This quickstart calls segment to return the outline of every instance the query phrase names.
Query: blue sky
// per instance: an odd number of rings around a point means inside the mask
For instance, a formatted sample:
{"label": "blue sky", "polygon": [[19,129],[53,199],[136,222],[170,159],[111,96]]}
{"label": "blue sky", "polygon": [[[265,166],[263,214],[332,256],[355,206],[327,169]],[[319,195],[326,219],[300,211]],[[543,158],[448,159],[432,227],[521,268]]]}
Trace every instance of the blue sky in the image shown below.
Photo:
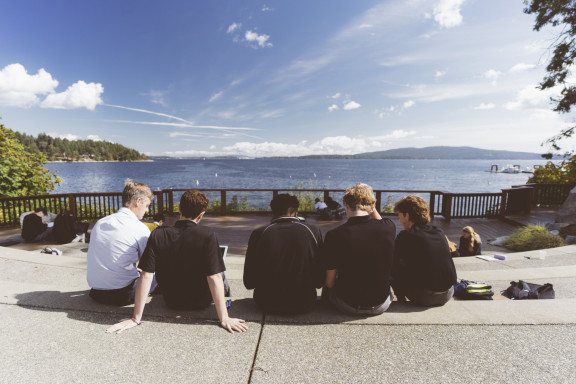
{"label": "blue sky", "polygon": [[0,33],[0,121],[10,129],[34,135],[42,133],[73,139],[92,138],[120,143],[150,155],[191,156],[239,155],[252,156],[289,156],[338,153],[345,154],[434,145],[462,146],[519,151],[546,152],[540,143],[571,123],[573,117],[552,113],[549,99],[557,90],[542,92],[535,88],[545,72],[554,31],[532,32],[534,16],[524,14],[522,0],[307,0],[246,1],[242,0],[176,1],[139,0],[129,1],[18,0],[4,3]]}

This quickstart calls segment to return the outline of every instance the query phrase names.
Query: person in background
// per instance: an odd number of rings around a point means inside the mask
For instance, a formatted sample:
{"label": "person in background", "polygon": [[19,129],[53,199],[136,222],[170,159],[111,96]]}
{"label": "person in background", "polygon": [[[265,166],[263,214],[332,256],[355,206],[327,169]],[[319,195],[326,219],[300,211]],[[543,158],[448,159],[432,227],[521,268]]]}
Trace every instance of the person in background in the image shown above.
{"label": "person in background", "polygon": [[335,218],[340,219],[346,214],[346,211],[344,207],[333,199],[332,197],[328,196],[327,196],[325,200],[325,202],[328,207]]}
{"label": "person in background", "polygon": [[77,240],[84,239],[90,223],[79,223],[74,215],[71,211],[67,210],[58,215],[54,221],[52,233],[57,243],[62,244],[69,243]]}
{"label": "person in background", "polygon": [[482,244],[480,236],[477,234],[471,226],[467,226],[462,229],[462,235],[460,238],[458,251],[460,256],[473,256],[481,254],[481,248]]}
{"label": "person in background", "polygon": [[48,214],[46,207],[38,207],[32,212],[28,214],[23,218],[21,235],[23,239],[27,242],[39,242],[47,240],[51,237],[52,228],[49,228],[48,224],[44,223],[43,218]]}
{"label": "person in background", "polygon": [[156,213],[153,217],[153,221],[152,223],[144,222],[144,224],[148,227],[150,231],[152,231],[158,227],[163,225],[165,221],[165,215],[161,213]]}
{"label": "person in background", "polygon": [[324,220],[328,220],[332,217],[331,212],[327,205],[322,201],[318,198],[316,198],[315,201],[315,207],[316,211],[319,215],[319,219]]}
{"label": "person in background", "polygon": [[339,311],[354,315],[379,315],[388,309],[393,299],[390,289],[390,276],[392,269],[394,250],[395,225],[391,220],[382,218],[375,207],[376,200],[372,188],[365,184],[360,183],[347,189],[343,198],[343,202],[348,219],[345,223],[327,233],[324,245],[321,252],[321,257],[325,265],[325,286],[322,292],[323,298]]}
{"label": "person in background", "polygon": [[283,314],[304,313],[313,309],[317,300],[316,288],[320,288],[323,283],[323,271],[319,262],[318,251],[322,244],[322,234],[316,226],[305,223],[303,218],[298,217],[299,202],[296,197],[288,194],[280,194],[270,202],[273,216],[271,223],[254,230],[250,237],[245,259],[243,280],[246,289],[254,289],[253,299],[261,309],[267,312]]}
{"label": "person in background", "polygon": [[144,253],[138,265],[141,275],[136,287],[135,304],[132,318],[126,319],[107,329],[107,333],[118,332],[140,325],[147,298],[155,273],[165,301],[169,308],[181,310],[191,310],[208,308],[213,301],[221,326],[230,332],[243,332],[247,330],[244,320],[229,317],[226,306],[223,278],[223,273],[226,269],[221,255],[217,238],[212,228],[198,225],[209,206],[209,198],[198,190],[188,190],[182,195],[179,208],[180,220],[173,226],[160,226],[151,233]]}
{"label": "person in background", "polygon": [[[122,207],[115,213],[101,219],[96,223],[91,232],[91,237],[87,255],[87,282],[92,289],[89,294],[92,299],[101,303],[122,306],[134,303],[134,298],[137,280],[140,276],[136,266],[145,249],[151,231],[140,221],[148,210],[150,204],[154,196],[149,188],[144,184],[127,179],[122,195]],[[157,285],[154,280],[152,291]]]}
{"label": "person in background", "polygon": [[405,301],[407,297],[411,303],[423,306],[442,306],[453,296],[453,286],[456,282],[456,270],[451,256],[447,238],[442,230],[430,224],[430,211],[427,202],[419,196],[412,195],[401,198],[395,205],[395,211],[404,230],[397,235],[395,243],[395,249],[394,266],[392,276],[392,287],[399,301]]}

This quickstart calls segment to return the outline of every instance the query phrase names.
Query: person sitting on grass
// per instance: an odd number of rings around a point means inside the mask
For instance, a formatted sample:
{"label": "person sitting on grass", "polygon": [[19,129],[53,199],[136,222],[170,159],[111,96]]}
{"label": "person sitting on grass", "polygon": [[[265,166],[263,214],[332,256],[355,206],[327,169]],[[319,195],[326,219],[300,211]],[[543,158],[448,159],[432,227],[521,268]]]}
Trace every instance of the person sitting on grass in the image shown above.
{"label": "person sitting on grass", "polygon": [[353,315],[378,315],[388,310],[393,298],[390,289],[390,276],[392,268],[394,249],[395,224],[391,220],[382,218],[375,207],[376,200],[372,188],[365,184],[360,183],[347,189],[343,199],[348,219],[345,223],[327,233],[321,256],[326,267],[325,276],[325,286],[322,292],[323,298],[339,311]]}
{"label": "person sitting on grass", "polygon": [[135,302],[132,318],[126,319],[107,329],[107,332],[120,332],[141,324],[141,320],[148,295],[155,274],[166,304],[169,308],[183,310],[194,310],[207,308],[214,302],[221,326],[230,332],[243,332],[247,330],[244,320],[229,317],[226,306],[224,283],[222,274],[226,269],[220,252],[218,240],[213,230],[199,224],[209,206],[209,198],[198,190],[188,190],[181,197],[179,209],[181,216],[174,226],[160,226],[151,233],[144,253],[138,265],[141,274],[136,287]]}
{"label": "person sitting on grass", "polygon": [[460,256],[475,256],[481,254],[481,246],[482,244],[480,236],[477,234],[471,226],[467,226],[462,229],[462,235],[460,239],[458,252]]}
{"label": "person sitting on grass", "polygon": [[395,211],[404,230],[400,232],[396,238],[392,286],[398,301],[405,301],[407,297],[411,303],[423,306],[442,306],[453,296],[453,286],[456,282],[456,272],[447,239],[442,230],[430,224],[429,206],[425,200],[418,196],[412,195],[400,199],[395,205]]}

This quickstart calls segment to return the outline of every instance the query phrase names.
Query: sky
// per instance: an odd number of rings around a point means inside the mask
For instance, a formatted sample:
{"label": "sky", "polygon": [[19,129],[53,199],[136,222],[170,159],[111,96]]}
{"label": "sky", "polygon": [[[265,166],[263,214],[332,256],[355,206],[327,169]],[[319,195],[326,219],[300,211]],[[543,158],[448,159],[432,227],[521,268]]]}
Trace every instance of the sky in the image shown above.
{"label": "sky", "polygon": [[[184,0],[20,0],[3,2],[0,31],[0,122],[13,130],[33,135],[44,133],[61,138],[104,140],[121,144],[153,156],[295,156],[315,154],[351,154],[407,147],[456,146],[544,153],[548,148],[540,144],[572,123],[574,116],[555,114],[549,101],[559,90],[540,91],[536,87],[543,78],[555,35],[555,30],[533,31],[534,16],[523,14],[523,0],[275,0],[269,1],[235,0],[188,1]],[[574,149],[568,141],[562,149]]]}

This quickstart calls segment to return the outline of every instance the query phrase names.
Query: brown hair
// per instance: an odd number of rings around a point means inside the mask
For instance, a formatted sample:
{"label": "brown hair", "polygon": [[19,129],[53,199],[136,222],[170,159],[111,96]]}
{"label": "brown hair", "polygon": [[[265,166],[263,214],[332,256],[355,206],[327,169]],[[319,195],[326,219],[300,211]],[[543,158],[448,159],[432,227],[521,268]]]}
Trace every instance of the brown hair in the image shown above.
{"label": "brown hair", "polygon": [[417,224],[425,224],[430,222],[430,211],[428,203],[422,198],[418,196],[414,195],[410,195],[401,198],[395,205],[394,212],[398,213],[409,214],[409,219],[412,223]]}
{"label": "brown hair", "polygon": [[122,206],[128,208],[134,204],[138,199],[142,199],[144,201],[153,200],[154,196],[149,187],[145,184],[131,180],[132,179],[126,179],[125,186],[122,195]]}
{"label": "brown hair", "polygon": [[291,214],[298,211],[299,205],[299,201],[297,197],[289,194],[280,194],[271,200],[270,205],[272,212],[274,218],[280,217]]}
{"label": "brown hair", "polygon": [[361,183],[357,183],[356,185],[351,187],[347,188],[345,194],[343,198],[343,202],[352,210],[362,210],[367,212],[371,212],[374,209],[376,201],[373,190],[369,185]]}
{"label": "brown hair", "polygon": [[209,200],[207,196],[203,193],[197,190],[187,190],[182,196],[180,200],[180,212],[184,218],[194,219],[197,218],[200,214],[208,209],[209,205]]}

